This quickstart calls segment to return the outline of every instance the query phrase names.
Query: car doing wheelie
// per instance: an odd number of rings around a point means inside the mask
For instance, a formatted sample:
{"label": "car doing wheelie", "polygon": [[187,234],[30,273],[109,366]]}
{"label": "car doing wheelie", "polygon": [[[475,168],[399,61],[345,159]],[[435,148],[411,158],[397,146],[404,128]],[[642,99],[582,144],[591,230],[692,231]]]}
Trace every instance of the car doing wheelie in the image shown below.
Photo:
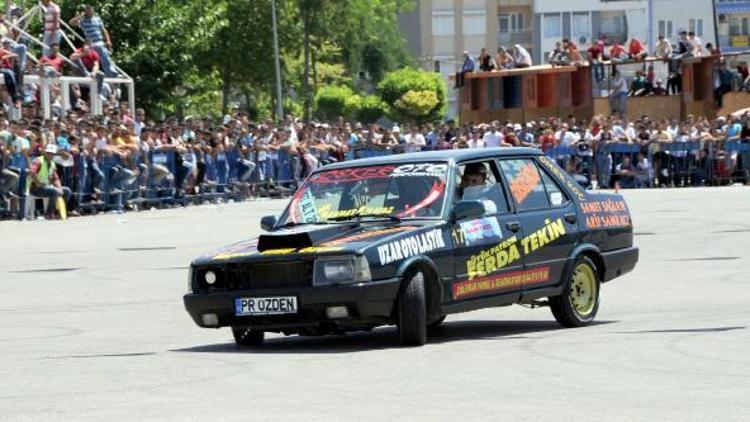
{"label": "car doing wheelie", "polygon": [[638,248],[634,247],[630,213],[622,196],[586,192],[551,160],[534,149],[516,148],[486,149],[407,154],[353,161],[323,167],[312,174],[297,191],[280,217],[270,216],[262,218],[263,235],[197,258],[190,267],[189,293],[184,296],[185,307],[197,325],[204,327],[231,327],[238,345],[257,345],[263,342],[265,332],[312,335],[370,329],[381,325],[396,324],[402,345],[421,345],[427,341],[428,328],[440,324],[447,314],[518,303],[549,305],[556,320],[566,328],[589,325],[598,313],[601,284],[632,270],[638,261]]}

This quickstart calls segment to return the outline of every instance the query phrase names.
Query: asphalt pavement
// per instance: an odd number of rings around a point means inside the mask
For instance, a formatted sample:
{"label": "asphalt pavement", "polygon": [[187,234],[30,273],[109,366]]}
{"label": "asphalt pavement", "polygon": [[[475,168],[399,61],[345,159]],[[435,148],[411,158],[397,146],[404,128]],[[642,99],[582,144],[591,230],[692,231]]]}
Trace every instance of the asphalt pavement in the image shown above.
{"label": "asphalt pavement", "polygon": [[228,329],[214,330],[196,328],[184,309],[181,299],[187,288],[187,264],[198,254],[259,234],[260,216],[280,211],[284,201],[262,201],[78,218],[67,221],[0,222],[0,421],[30,420],[95,421],[197,420],[562,420],[737,421],[750,419],[750,188],[739,187],[624,191],[632,212],[642,260],[634,272],[603,286],[601,308],[595,325],[578,329],[560,329],[547,308],[503,307],[450,316],[424,348],[400,348],[394,327],[343,336],[311,337],[271,336],[260,349],[237,349]]}

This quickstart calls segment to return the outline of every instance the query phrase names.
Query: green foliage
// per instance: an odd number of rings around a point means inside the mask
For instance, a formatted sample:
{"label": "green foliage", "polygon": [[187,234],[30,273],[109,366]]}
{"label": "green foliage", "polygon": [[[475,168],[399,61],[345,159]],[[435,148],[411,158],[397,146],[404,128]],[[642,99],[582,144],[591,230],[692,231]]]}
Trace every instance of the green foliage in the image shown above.
{"label": "green foliage", "polygon": [[347,114],[347,100],[350,101],[349,106],[355,106],[349,99],[355,95],[351,88],[344,86],[324,86],[319,89],[315,96],[315,112],[317,117],[321,119],[330,121]]}
{"label": "green foliage", "polygon": [[419,123],[439,120],[444,117],[447,109],[447,89],[444,82],[439,74],[410,68],[407,68],[388,73],[378,86],[383,101],[390,105],[389,113],[394,120]]}
{"label": "green foliage", "polygon": [[[116,63],[135,80],[138,103],[148,110],[173,110],[183,106],[186,112],[203,112],[236,101],[250,106],[259,115],[266,115],[273,110],[271,98],[275,97],[275,85],[271,6],[271,0],[67,0],[61,3],[63,20],[69,21],[84,3],[92,4],[110,32],[114,45],[112,53]],[[397,23],[397,13],[413,7],[413,0],[276,0],[284,102],[296,113],[321,85],[351,86],[353,77],[365,70],[376,84],[387,72],[412,63]],[[355,99],[350,98],[347,114],[354,115],[359,112]],[[180,85],[189,93],[183,98],[176,96],[175,90]],[[38,32],[40,22],[33,22],[31,31]],[[377,110],[376,101],[369,99],[370,109]],[[63,45],[63,54],[70,54],[69,49]],[[245,101],[252,96],[257,101]]]}
{"label": "green foliage", "polygon": [[359,109],[354,115],[354,119],[363,123],[369,124],[375,122],[382,117],[386,115],[387,107],[385,103],[377,95],[369,95],[362,98]]}

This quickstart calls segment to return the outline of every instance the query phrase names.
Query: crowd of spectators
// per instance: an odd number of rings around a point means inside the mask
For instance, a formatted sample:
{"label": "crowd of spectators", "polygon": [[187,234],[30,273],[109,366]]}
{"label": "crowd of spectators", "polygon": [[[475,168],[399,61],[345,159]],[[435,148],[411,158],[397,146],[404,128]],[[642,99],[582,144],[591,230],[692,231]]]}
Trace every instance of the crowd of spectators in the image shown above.
{"label": "crowd of spectators", "polygon": [[[573,65],[578,66],[590,66],[596,83],[601,84],[606,81],[612,111],[624,119],[627,97],[676,95],[682,93],[682,59],[711,56],[716,58],[715,62],[713,91],[716,107],[722,108],[724,94],[734,89],[750,91],[750,69],[745,61],[737,61],[736,69],[732,70],[713,43],[705,43],[693,32],[681,31],[675,40],[669,40],[663,35],[659,35],[656,44],[651,48],[636,37],[630,38],[625,44],[604,38],[592,41],[583,52],[574,41],[566,38],[558,41],[546,57],[546,63],[553,66]],[[488,72],[533,66],[531,56],[523,46],[516,44],[510,50],[501,45],[493,58],[484,47],[477,58],[472,57],[468,51],[464,51],[464,62],[456,77],[456,87],[463,87],[466,73],[475,72]],[[642,63],[641,69],[635,70],[632,75],[624,75],[617,66]],[[654,68],[654,64],[660,62],[666,67],[662,76]],[[605,72],[605,64],[610,66],[612,72]]]}
{"label": "crowd of spectators", "polygon": [[[725,150],[726,141],[750,140],[750,115],[708,120],[689,117],[686,121],[668,120],[654,121],[645,116],[632,121],[598,115],[589,122],[578,121],[574,117],[547,119],[529,122],[495,122],[475,124],[366,125],[338,120],[332,123],[306,123],[289,118],[278,124],[268,121],[253,121],[237,109],[219,121],[194,117],[172,118],[157,122],[148,119],[141,108],[132,116],[126,103],[106,115],[94,118],[84,113],[73,113],[61,119],[9,121],[0,116],[0,206],[15,217],[25,192],[37,198],[47,198],[47,209],[38,211],[47,218],[57,218],[56,198],[63,198],[72,213],[81,212],[85,203],[95,203],[102,209],[117,212],[134,208],[149,195],[167,195],[177,203],[182,199],[211,193],[232,194],[236,197],[271,196],[288,192],[317,167],[338,161],[375,155],[420,151],[424,150],[521,146],[541,149],[588,187],[641,187],[702,185],[716,182],[721,175],[728,176],[750,169],[747,154]],[[149,153],[172,153],[175,159],[171,166],[162,161],[156,162]],[[216,166],[223,166],[234,175],[228,179],[216,179]],[[627,153],[607,152],[606,145],[628,145]],[[165,191],[147,192],[156,185],[167,187]],[[678,151],[665,146],[680,144],[688,146]]]}

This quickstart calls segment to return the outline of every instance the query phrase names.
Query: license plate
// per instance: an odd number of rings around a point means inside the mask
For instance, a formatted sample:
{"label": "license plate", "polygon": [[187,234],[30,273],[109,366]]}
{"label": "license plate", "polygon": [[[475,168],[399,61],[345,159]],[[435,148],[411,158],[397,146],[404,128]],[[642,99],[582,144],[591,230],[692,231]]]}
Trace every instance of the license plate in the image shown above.
{"label": "license plate", "polygon": [[297,314],[297,297],[293,296],[288,296],[284,297],[245,297],[235,298],[235,316],[254,315],[272,315],[293,314]]}

